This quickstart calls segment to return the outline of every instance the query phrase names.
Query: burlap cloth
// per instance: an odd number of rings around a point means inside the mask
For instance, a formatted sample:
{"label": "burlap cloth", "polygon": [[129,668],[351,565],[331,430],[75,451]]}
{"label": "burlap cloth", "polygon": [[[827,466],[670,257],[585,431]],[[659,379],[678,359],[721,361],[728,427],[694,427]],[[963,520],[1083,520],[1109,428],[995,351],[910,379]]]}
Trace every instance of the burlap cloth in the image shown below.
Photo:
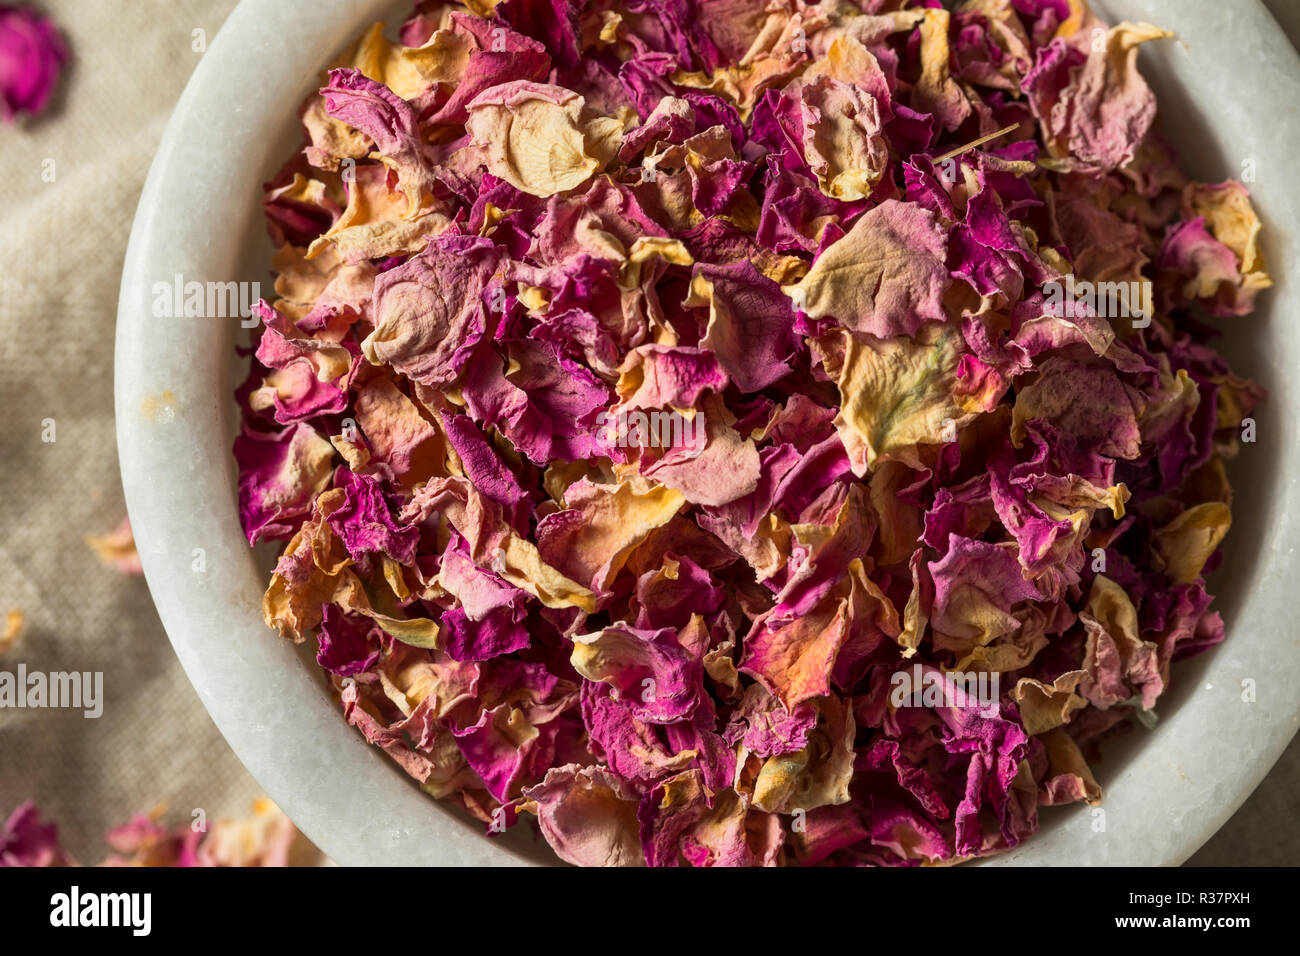
{"label": "burlap cloth", "polygon": [[[68,38],[74,60],[47,115],[22,127],[0,127],[0,522],[0,615],[12,607],[26,612],[26,632],[2,662],[6,669],[103,671],[105,706],[97,721],[68,710],[0,710],[0,817],[29,797],[60,822],[65,845],[79,859],[93,862],[104,857],[103,833],[138,812],[165,801],[172,818],[185,823],[195,807],[214,817],[244,815],[259,791],[210,721],[171,651],[143,581],[102,565],[83,537],[111,530],[123,516],[112,412],[114,322],[121,265],[139,193],[168,114],[202,53],[192,50],[195,29],[212,39],[236,0],[57,0],[46,5]],[[1295,825],[1300,779],[1300,748],[1294,747],[1235,818],[1193,859],[1195,863],[1256,864],[1300,862],[1300,836]],[[55,442],[42,442],[43,420],[54,419]],[[55,181],[42,181],[52,159]]]}

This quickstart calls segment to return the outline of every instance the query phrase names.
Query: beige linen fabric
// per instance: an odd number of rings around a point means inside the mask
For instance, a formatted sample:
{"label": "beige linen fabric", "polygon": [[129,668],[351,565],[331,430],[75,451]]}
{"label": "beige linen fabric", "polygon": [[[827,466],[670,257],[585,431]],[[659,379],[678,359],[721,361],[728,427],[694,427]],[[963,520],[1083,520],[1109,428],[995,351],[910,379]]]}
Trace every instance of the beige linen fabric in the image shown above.
{"label": "beige linen fabric", "polygon": [[[235,0],[62,0],[45,4],[68,38],[73,60],[48,113],[24,125],[0,128],[0,519],[0,613],[19,607],[26,616],[25,633],[1,661],[6,670],[103,671],[103,716],[86,720],[79,711],[0,709],[0,819],[28,797],[59,822],[65,846],[81,862],[96,862],[104,856],[103,832],[160,802],[169,804],[167,819],[185,824],[196,807],[212,818],[246,816],[259,790],[218,733],[185,677],[157,618],[143,578],[126,576],[101,564],[83,537],[112,530],[124,515],[114,436],[112,354],[120,271],[136,203],[165,122],[201,54],[192,49],[197,28],[211,41]],[[41,441],[45,419],[54,420],[54,443]]]}
{"label": "beige linen fabric", "polygon": [[[105,710],[97,721],[66,710],[0,710],[0,818],[29,797],[59,822],[66,847],[82,862],[102,859],[104,830],[164,800],[181,823],[199,806],[212,817],[245,815],[258,790],[209,720],[171,650],[141,577],[126,577],[100,563],[82,539],[112,529],[123,515],[112,414],[112,351],[120,269],[139,193],[167,117],[201,53],[192,49],[196,29],[212,40],[235,0],[62,0],[46,4],[68,36],[74,60],[47,115],[23,127],[0,127],[0,613],[20,607],[28,618],[25,633],[1,663],[7,669],[103,671]],[[1300,750],[1295,745],[1239,815],[1193,860],[1198,863],[1296,863],[1300,858],[1294,822],[1300,790]],[[55,442],[40,440],[45,419],[54,421]],[[54,182],[42,181],[52,161]]]}

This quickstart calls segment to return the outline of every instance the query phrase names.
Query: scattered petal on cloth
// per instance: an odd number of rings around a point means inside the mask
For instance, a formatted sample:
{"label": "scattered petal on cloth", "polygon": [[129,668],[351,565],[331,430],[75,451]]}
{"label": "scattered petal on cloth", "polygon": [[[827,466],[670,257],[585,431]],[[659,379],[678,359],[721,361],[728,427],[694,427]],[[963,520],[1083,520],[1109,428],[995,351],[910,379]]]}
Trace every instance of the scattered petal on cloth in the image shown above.
{"label": "scattered petal on cloth", "polygon": [[129,519],[125,518],[113,531],[101,536],[88,536],[85,540],[104,564],[124,574],[137,575],[142,574],[142,566],[136,547]]}
{"label": "scattered petal on cloth", "polygon": [[10,124],[21,115],[36,115],[44,110],[57,84],[62,67],[68,59],[68,51],[57,25],[30,7],[0,5],[0,116]]}
{"label": "scattered petal on cloth", "polygon": [[247,539],[284,543],[262,605],[268,625],[315,650],[348,721],[434,795],[463,807],[492,834],[534,827],[563,860],[582,865],[931,865],[1007,851],[1037,831],[1039,806],[1102,799],[1092,768],[1102,744],[1144,719],[1173,679],[1171,664],[1222,642],[1225,628],[1205,587],[1232,519],[1223,462],[1244,448],[1243,427],[1265,395],[1214,352],[1198,310],[1237,321],[1269,285],[1258,218],[1242,185],[1189,183],[1154,127],[1155,97],[1137,70],[1138,47],[1169,35],[1141,23],[1108,28],[1078,0],[853,3],[650,1],[475,2],[466,6],[418,4],[394,43],[373,27],[302,108],[304,143],[267,186],[265,202],[278,276],[241,401],[240,504]]}
{"label": "scattered petal on cloth", "polygon": [[39,811],[29,800],[21,805],[9,816],[0,832],[0,867],[40,867],[69,865],[70,861],[59,844],[56,824],[42,822]]}
{"label": "scattered petal on cloth", "polygon": [[0,656],[2,656],[15,646],[22,634],[25,622],[25,615],[21,609],[12,609],[7,612],[3,630],[0,634]]}
{"label": "scattered petal on cloth", "polygon": [[[135,815],[130,821],[109,831],[105,838],[111,852],[99,865],[105,867],[134,866],[157,867],[278,867],[329,863],[296,829],[290,820],[270,801],[262,797],[254,804],[252,816],[235,820],[220,820],[209,823],[199,810],[190,823],[170,827],[161,822],[166,808]],[[30,801],[17,808],[0,831],[0,866],[50,867],[78,865],[60,847],[57,824],[42,822],[38,810]]]}

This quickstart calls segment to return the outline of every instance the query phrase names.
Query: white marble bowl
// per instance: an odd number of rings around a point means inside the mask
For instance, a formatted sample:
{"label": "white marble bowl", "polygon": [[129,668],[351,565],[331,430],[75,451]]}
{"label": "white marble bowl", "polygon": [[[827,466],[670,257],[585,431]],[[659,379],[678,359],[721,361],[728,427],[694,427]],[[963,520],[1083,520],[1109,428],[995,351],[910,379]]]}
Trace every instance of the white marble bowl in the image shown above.
{"label": "white marble bowl", "polygon": [[[318,82],[319,70],[372,20],[401,16],[391,0],[243,0],[211,45],[182,95],[153,163],[133,227],[121,285],[115,361],[117,432],[126,499],[149,586],[179,659],[224,736],[269,795],[333,858],[343,864],[499,864],[555,862],[549,850],[521,832],[490,841],[477,825],[423,795],[390,760],[344,723],[312,659],[268,631],[258,612],[269,556],[249,551],[238,526],[231,441],[236,429],[234,344],[244,335],[235,319],[156,318],[151,307],[157,282],[260,280],[270,293],[259,189],[297,140],[296,106]],[[1296,226],[1300,176],[1300,59],[1257,0],[1234,0],[1229,18],[1220,0],[1112,0],[1099,6],[1112,19],[1147,20],[1177,31],[1179,41],[1147,45],[1143,69],[1160,96],[1161,123],[1199,179],[1238,177],[1253,160],[1253,193],[1266,225],[1265,250],[1277,284],[1257,316],[1228,324],[1224,345],[1239,370],[1262,381],[1272,393],[1258,415],[1258,438],[1230,468],[1238,500],[1224,566],[1214,583],[1229,631],[1225,645],[1176,669],[1175,688],[1160,703],[1157,729],[1130,735],[1097,770],[1106,792],[1104,826],[1087,806],[1044,812],[1042,832],[997,864],[1176,864],[1187,858],[1228,818],[1264,776],[1300,724],[1300,642],[1296,639],[1300,486],[1300,345]],[[1255,702],[1244,702],[1242,681],[1254,681]]]}

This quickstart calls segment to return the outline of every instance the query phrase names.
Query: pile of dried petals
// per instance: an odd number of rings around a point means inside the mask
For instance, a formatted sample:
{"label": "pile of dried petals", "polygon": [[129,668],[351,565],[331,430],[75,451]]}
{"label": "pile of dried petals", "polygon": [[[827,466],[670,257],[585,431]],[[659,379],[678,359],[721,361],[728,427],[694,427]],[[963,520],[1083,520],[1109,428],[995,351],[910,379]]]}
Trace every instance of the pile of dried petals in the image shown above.
{"label": "pile of dried petals", "polygon": [[305,143],[265,193],[278,277],[241,400],[246,425],[236,444],[243,523],[249,541],[287,540],[263,602],[266,620],[289,640],[313,640],[348,720],[436,797],[456,800],[495,831],[532,819],[561,858],[584,865],[917,864],[960,860],[1014,847],[1037,829],[1039,806],[1101,798],[1087,759],[1167,689],[1171,664],[1224,638],[1204,583],[1231,518],[1225,469],[1262,390],[1231,372],[1192,313],[1242,317],[1268,282],[1257,241],[1260,226],[1242,185],[1189,183],[1153,127],[1156,99],[1135,68],[1140,45],[1169,35],[1148,25],[1105,26],[1078,0],[966,0],[955,7],[891,0],[486,0],[463,7],[423,1],[392,43],[377,24],[302,108]]}

